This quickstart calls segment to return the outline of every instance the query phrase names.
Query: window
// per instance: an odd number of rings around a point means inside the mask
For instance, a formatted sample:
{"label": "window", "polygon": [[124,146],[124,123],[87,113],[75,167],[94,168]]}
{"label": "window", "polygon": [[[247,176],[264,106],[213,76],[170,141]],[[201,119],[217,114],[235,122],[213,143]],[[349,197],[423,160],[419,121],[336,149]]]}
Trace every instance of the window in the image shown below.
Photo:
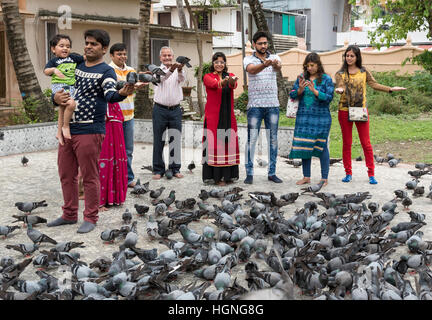
{"label": "window", "polygon": [[241,13],[240,11],[236,11],[236,30],[237,32],[241,32]]}
{"label": "window", "polygon": [[159,56],[160,56],[160,52],[161,48],[165,46],[169,46],[169,40],[165,39],[151,39],[151,63],[156,65],[160,65],[161,64]]}
{"label": "window", "polygon": [[129,54],[131,51],[131,40],[130,29],[123,29],[122,32],[122,44],[123,42],[126,46],[127,51],[128,55],[127,62],[126,60],[126,65],[130,65],[130,59],[131,59]]}
{"label": "window", "polygon": [[333,32],[337,32],[338,26],[337,28],[338,24],[338,16],[339,15],[335,14],[333,16]]}
{"label": "window", "polygon": [[[211,30],[211,13],[210,13],[206,11],[202,11],[198,12],[195,12],[198,24],[198,29],[201,30],[207,31]],[[193,25],[192,21],[190,21],[190,25],[192,26]]]}
{"label": "window", "polygon": [[158,21],[159,25],[164,26],[171,26],[171,13],[169,12],[167,13],[158,13]]}
{"label": "window", "polygon": [[57,24],[56,22],[46,22],[46,62],[47,62],[52,59],[56,57],[55,56],[52,52],[50,46],[50,41],[57,33],[58,35]]}

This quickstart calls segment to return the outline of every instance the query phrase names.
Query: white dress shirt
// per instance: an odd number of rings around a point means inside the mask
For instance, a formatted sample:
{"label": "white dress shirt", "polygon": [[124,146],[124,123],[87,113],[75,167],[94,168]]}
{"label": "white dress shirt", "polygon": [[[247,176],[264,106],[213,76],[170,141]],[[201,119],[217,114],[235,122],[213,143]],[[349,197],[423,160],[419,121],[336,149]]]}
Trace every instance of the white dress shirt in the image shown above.
{"label": "white dress shirt", "polygon": [[169,107],[177,105],[183,100],[183,94],[181,85],[185,78],[185,71],[183,70],[179,73],[177,68],[172,72],[164,65],[159,66],[166,74],[165,76],[161,76],[161,83],[154,87],[154,102]]}

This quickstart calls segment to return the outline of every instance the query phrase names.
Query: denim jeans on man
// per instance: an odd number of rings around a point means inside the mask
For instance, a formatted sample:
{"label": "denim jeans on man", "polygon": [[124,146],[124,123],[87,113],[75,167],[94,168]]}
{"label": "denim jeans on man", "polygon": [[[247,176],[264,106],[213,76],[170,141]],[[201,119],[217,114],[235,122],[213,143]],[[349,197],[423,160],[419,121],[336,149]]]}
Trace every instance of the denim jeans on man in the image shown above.
{"label": "denim jeans on man", "polygon": [[245,159],[246,175],[253,175],[253,163],[256,143],[258,139],[259,134],[262,121],[264,118],[264,122],[266,130],[266,134],[268,145],[269,165],[268,172],[268,176],[272,176],[275,175],[277,154],[278,150],[278,144],[277,137],[279,117],[279,107],[252,107],[247,110],[248,130],[248,138],[245,153]]}
{"label": "denim jeans on man", "polygon": [[132,168],[132,164],[134,145],[134,119],[132,118],[131,120],[125,121],[123,123],[123,130],[124,134],[125,146],[127,157],[128,182],[128,184],[129,184],[134,181],[134,174]]}
{"label": "denim jeans on man", "polygon": [[165,143],[165,137],[168,132],[169,146],[169,163],[168,168],[172,170],[173,174],[179,173],[181,165],[181,142],[182,120],[182,112],[180,106],[178,106],[172,109],[168,109],[161,107],[155,102],[152,114],[153,134],[154,138],[153,151],[153,174],[159,174],[163,176],[166,170],[165,163],[163,157],[163,150]]}

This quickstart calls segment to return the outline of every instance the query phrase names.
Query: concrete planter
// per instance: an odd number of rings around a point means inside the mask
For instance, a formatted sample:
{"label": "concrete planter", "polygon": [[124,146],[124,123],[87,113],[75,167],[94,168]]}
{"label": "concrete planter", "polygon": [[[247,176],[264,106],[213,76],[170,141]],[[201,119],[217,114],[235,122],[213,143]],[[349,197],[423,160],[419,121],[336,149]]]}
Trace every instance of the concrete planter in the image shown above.
{"label": "concrete planter", "polygon": [[[58,147],[58,143],[55,137],[57,130],[57,122],[1,127],[0,130],[4,133],[3,140],[0,140],[0,156],[23,153],[56,149]],[[203,123],[199,121],[192,121],[184,120],[182,130],[182,148],[193,148],[195,152],[200,153],[203,133]],[[135,119],[135,131],[134,138],[135,142],[149,143],[153,143],[152,121],[149,119]],[[294,128],[288,127],[279,127],[278,136],[278,155],[288,155],[290,150],[293,136]],[[255,154],[260,156],[266,158],[268,153],[267,148],[267,142],[263,125],[257,145]],[[247,139],[247,125],[243,124],[238,124],[238,132],[240,152],[244,152]]]}

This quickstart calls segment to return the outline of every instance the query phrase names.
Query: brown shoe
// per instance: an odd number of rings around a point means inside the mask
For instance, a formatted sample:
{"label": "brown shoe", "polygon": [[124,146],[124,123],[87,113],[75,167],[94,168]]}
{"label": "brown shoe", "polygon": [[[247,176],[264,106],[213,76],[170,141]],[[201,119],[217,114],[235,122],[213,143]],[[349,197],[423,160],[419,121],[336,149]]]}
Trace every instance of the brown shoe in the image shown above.
{"label": "brown shoe", "polygon": [[153,180],[160,180],[161,179],[161,175],[159,174],[154,174],[152,177]]}
{"label": "brown shoe", "polygon": [[301,185],[310,183],[311,182],[310,178],[304,177],[304,178],[296,182],[297,185]]}
{"label": "brown shoe", "polygon": [[174,177],[179,178],[183,178],[184,176],[180,173],[176,173],[175,175],[174,173]]}

